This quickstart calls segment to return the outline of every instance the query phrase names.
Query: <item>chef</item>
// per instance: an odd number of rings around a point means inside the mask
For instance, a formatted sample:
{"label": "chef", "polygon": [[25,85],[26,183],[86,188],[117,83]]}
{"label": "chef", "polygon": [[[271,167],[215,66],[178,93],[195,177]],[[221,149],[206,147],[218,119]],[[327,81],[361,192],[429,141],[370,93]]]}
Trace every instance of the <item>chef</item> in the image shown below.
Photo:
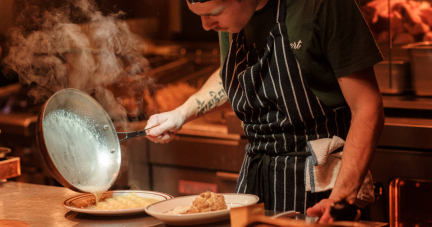
{"label": "chef", "polygon": [[[184,124],[229,101],[238,118],[243,122],[244,130],[249,142],[237,183],[236,192],[257,194],[268,210],[295,210],[313,216],[319,216],[321,223],[332,221],[329,211],[332,203],[342,200],[354,201],[368,170],[384,124],[384,118],[382,101],[372,66],[382,60],[382,56],[360,11],[358,3],[353,0],[188,0],[188,9],[201,17],[203,29],[219,31],[222,63],[220,69],[212,75],[200,90],[179,107],[172,111],[151,116],[146,127],[158,126],[149,130],[149,139],[157,143],[168,143]],[[336,136],[345,140],[340,170],[333,189],[325,192],[313,193],[305,190],[304,167],[307,154],[307,142]]]}

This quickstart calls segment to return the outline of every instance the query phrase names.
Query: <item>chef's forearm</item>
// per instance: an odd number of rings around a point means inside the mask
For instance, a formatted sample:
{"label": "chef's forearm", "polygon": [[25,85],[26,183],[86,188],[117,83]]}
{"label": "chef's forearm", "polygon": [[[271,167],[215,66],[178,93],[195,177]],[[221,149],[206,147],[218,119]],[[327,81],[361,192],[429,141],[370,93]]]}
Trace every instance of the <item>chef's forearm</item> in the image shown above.
{"label": "chef's forearm", "polygon": [[372,100],[367,106],[360,107],[352,110],[352,115],[351,128],[348,134],[344,148],[341,166],[334,188],[330,197],[331,199],[338,200],[346,198],[349,201],[354,200],[356,197],[360,187],[363,182],[368,170],[379,140],[384,124],[384,114],[381,99],[377,98],[376,100]]}
{"label": "chef's forearm", "polygon": [[381,95],[375,77],[373,67],[369,67],[365,69],[344,77],[338,78],[338,81],[345,99],[350,107],[352,114],[351,126],[344,147],[342,161],[338,176],[330,198],[335,200],[346,199],[351,200],[355,199],[368,170],[384,126],[384,113]]}
{"label": "chef's forearm", "polygon": [[227,101],[227,97],[224,89],[222,83],[219,73],[220,68],[214,72],[199,91],[193,95],[182,105],[175,110],[179,111],[186,121],[186,122],[194,119],[204,114],[210,110],[223,104]]}

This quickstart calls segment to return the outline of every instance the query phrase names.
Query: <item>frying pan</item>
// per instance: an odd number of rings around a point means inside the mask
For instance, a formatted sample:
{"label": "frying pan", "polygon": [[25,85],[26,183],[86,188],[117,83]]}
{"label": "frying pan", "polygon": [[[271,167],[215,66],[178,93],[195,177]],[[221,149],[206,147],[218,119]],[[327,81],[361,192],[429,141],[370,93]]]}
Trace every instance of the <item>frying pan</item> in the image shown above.
{"label": "frying pan", "polygon": [[[37,121],[37,141],[42,158],[48,169],[57,181],[66,187],[78,192],[84,192],[105,191],[109,189],[116,179],[119,173],[121,161],[120,141],[121,142],[134,137],[146,135],[146,129],[134,132],[123,132],[117,133],[111,119],[99,103],[86,93],[75,89],[64,89],[57,92],[43,105]],[[124,135],[125,139],[119,140],[118,134]]]}

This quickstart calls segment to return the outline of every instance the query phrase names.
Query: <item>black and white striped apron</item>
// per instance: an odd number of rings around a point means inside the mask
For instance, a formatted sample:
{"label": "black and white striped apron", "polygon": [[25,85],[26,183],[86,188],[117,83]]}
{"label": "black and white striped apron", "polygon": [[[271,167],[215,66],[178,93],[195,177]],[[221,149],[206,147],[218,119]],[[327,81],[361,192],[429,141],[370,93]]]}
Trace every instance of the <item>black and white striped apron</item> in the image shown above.
{"label": "black and white striped apron", "polygon": [[265,205],[266,209],[279,211],[292,210],[303,212],[317,202],[317,195],[305,191],[304,172],[306,145],[307,141],[323,138],[330,138],[336,135],[345,139],[349,128],[351,113],[347,105],[334,109],[321,102],[310,89],[307,82],[302,74],[300,67],[291,49],[285,22],[286,0],[278,0],[277,23],[272,29],[268,38],[266,48],[262,55],[258,54],[256,50],[247,50],[243,31],[237,34],[233,34],[229,52],[222,70],[222,79],[224,88],[236,114],[244,123],[244,130],[249,141],[237,184],[236,193],[249,193],[256,194]]}

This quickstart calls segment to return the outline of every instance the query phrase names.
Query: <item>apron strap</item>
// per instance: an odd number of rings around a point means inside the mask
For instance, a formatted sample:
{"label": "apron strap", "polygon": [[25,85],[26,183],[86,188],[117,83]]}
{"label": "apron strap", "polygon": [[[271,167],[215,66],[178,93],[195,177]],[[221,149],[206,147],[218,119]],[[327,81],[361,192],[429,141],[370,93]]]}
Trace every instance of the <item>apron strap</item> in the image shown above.
{"label": "apron strap", "polygon": [[286,0],[278,0],[277,18],[277,20],[278,23],[283,23],[285,19],[286,11]]}

